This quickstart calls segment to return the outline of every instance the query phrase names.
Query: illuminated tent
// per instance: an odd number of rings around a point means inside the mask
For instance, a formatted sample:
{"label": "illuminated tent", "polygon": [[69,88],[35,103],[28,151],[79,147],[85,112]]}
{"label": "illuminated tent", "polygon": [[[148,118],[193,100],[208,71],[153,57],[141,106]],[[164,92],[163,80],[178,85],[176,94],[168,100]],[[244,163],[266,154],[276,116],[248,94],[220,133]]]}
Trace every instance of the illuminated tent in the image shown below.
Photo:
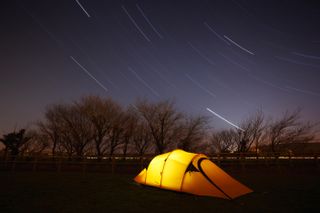
{"label": "illuminated tent", "polygon": [[233,199],[239,196],[252,192],[252,190],[234,179],[212,162],[205,155],[186,152],[178,149],[171,152],[159,155],[153,158],[148,167],[143,170],[133,179],[138,183],[165,189],[189,193],[199,195],[218,197],[226,199]]}

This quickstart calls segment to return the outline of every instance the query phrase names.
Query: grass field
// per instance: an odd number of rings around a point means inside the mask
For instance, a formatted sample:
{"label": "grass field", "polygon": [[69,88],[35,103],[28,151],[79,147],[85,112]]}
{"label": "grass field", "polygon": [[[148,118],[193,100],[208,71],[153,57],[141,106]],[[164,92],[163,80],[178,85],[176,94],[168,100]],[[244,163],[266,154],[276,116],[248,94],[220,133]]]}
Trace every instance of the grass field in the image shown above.
{"label": "grass field", "polygon": [[315,168],[313,172],[290,170],[281,172],[277,171],[260,169],[255,171],[239,172],[234,172],[232,175],[245,184],[252,188],[255,192],[232,201],[209,197],[202,197],[169,191],[143,186],[136,184],[132,181],[134,175],[114,175],[102,173],[59,173],[37,172],[0,172],[1,193],[0,194],[0,212],[160,212],[164,213],[169,212],[315,212],[320,209],[320,172]]}

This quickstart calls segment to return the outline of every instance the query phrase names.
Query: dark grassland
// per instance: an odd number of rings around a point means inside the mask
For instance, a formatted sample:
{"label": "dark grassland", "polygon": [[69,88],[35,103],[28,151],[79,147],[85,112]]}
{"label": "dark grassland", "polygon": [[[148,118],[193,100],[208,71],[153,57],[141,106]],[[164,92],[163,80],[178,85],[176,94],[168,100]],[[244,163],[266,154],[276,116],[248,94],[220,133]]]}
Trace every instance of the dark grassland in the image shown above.
{"label": "dark grassland", "polygon": [[152,188],[135,184],[132,179],[136,175],[99,173],[41,172],[0,172],[0,212],[159,212],[163,213],[170,212],[319,212],[320,206],[320,175],[319,168],[314,167],[309,169],[293,168],[282,169],[272,168],[257,168],[244,171],[233,169],[228,170],[231,175],[253,189],[254,193],[246,195],[232,201],[209,197],[203,197]]}

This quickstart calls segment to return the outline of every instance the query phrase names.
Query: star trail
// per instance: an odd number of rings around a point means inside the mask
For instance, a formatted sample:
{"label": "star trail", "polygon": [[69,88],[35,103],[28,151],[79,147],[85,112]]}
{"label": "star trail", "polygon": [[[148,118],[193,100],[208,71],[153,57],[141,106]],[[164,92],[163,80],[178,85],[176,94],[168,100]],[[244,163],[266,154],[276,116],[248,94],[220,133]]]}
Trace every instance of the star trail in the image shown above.
{"label": "star trail", "polygon": [[1,78],[0,133],[19,127],[31,125],[40,119],[46,106],[54,103],[74,101],[85,95],[96,95],[112,98],[125,106],[132,104],[139,98],[145,98],[153,101],[174,100],[178,108],[184,112],[211,117],[211,123],[214,128],[227,128],[231,125],[235,127],[244,119],[258,109],[273,117],[277,117],[287,110],[302,108],[303,119],[314,122],[319,121],[320,98],[320,4],[316,1],[254,1],[244,0],[234,1],[204,0],[168,1],[126,0],[94,1],[84,0],[64,1],[16,0],[3,3],[1,16]]}

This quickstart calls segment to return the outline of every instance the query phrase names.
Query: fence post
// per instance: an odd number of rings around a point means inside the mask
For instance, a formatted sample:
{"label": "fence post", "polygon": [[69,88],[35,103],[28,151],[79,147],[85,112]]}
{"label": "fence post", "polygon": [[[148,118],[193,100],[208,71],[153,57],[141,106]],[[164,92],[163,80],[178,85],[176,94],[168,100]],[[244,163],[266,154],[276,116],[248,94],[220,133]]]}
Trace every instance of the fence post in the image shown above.
{"label": "fence post", "polygon": [[275,156],[276,160],[276,164],[278,172],[281,173],[282,173],[282,167],[279,157],[280,157],[280,153],[276,153]]}
{"label": "fence post", "polygon": [[37,167],[37,161],[38,161],[36,156],[33,162],[32,172],[33,170],[33,172],[36,171]]}
{"label": "fence post", "polygon": [[85,174],[86,173],[87,161],[85,160],[81,162],[82,164],[82,173]]}
{"label": "fence post", "polygon": [[16,158],[15,156],[12,160],[11,171],[14,172],[15,171],[16,163]]}
{"label": "fence post", "polygon": [[240,155],[240,160],[242,172],[245,173],[245,154],[241,152]]}
{"label": "fence post", "polygon": [[141,171],[144,167],[144,159],[141,155],[140,157],[140,169]]}
{"label": "fence post", "polygon": [[112,158],[111,163],[112,163],[111,168],[112,171],[111,172],[113,175],[115,172],[115,157],[114,156],[110,157]]}
{"label": "fence post", "polygon": [[60,173],[61,172],[62,162],[62,157],[60,157],[58,162],[57,171],[58,172]]}
{"label": "fence post", "polygon": [[291,168],[293,165],[292,163],[291,152],[289,152],[289,157],[288,155],[289,159],[289,164]]}
{"label": "fence post", "polygon": [[7,169],[8,157],[6,152],[5,151],[4,158],[4,169]]}
{"label": "fence post", "polygon": [[268,159],[269,156],[266,154],[264,154],[264,158],[265,166],[268,167],[269,166]]}

